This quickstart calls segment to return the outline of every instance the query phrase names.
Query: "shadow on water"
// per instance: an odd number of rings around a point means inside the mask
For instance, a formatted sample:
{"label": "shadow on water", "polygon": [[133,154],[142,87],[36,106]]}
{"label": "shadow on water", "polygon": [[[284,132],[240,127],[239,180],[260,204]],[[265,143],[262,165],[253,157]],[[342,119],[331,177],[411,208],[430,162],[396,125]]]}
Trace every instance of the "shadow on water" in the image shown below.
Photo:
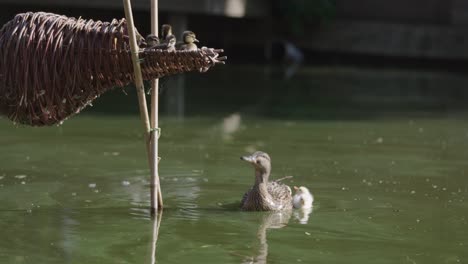
{"label": "shadow on water", "polygon": [[[265,118],[279,118],[293,120],[355,120],[376,119],[383,116],[404,117],[409,111],[419,116],[426,116],[430,113],[448,114],[454,111],[467,111],[468,89],[468,78],[462,74],[413,70],[360,68],[344,67],[302,67],[293,78],[287,79],[278,78],[280,69],[273,67],[267,67],[230,65],[221,67],[210,72],[207,79],[205,75],[187,74],[185,92],[179,96],[184,96],[186,100],[178,100],[168,93],[166,87],[173,87],[173,79],[162,79],[161,109],[166,109],[166,104],[175,101],[183,102],[186,117],[202,115],[221,116],[236,112],[249,116],[259,116]],[[94,108],[86,111],[90,113],[111,114],[137,113],[137,109],[134,88],[128,87],[126,96],[118,89],[106,95],[96,103]],[[162,114],[169,114],[163,110]]]}

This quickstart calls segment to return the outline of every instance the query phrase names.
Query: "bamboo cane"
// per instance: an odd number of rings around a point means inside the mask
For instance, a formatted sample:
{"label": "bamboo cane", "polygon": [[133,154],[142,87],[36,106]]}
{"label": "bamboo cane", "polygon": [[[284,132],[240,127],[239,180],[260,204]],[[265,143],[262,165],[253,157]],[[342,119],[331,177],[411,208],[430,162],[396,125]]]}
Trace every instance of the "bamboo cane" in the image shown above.
{"label": "bamboo cane", "polygon": [[[129,37],[131,51],[132,53],[132,60],[135,78],[135,83],[138,97],[140,114],[145,130],[146,148],[149,160],[152,175],[156,172],[153,168],[158,165],[154,165],[155,161],[151,154],[150,147],[150,137],[151,131],[150,122],[148,114],[147,104],[144,89],[143,79],[139,62],[138,49],[136,38],[135,30],[132,11],[130,0],[123,0],[124,7]],[[158,209],[157,196],[153,195],[155,187],[153,183],[150,184],[151,192],[151,214],[153,215]]]}
{"label": "bamboo cane", "polygon": [[[160,129],[153,129],[150,135],[151,140],[151,156],[153,161],[152,165],[151,185],[155,187],[153,189],[150,194],[155,197],[157,196],[160,211],[163,207],[163,203],[159,177],[159,171],[158,140],[160,136]],[[151,126],[154,128],[159,128],[159,115],[158,111],[159,103],[158,104],[159,96],[159,79],[155,79],[151,81]],[[158,0],[151,0],[151,30],[152,34],[157,36],[159,35],[158,28],[159,28],[158,21]],[[152,201],[156,198],[151,198]]]}

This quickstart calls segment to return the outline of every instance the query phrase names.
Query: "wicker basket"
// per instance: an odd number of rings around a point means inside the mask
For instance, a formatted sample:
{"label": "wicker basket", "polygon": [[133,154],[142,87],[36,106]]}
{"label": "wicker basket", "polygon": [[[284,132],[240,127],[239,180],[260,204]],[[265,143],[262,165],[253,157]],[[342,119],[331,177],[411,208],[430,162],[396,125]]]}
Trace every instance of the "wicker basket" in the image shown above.
{"label": "wicker basket", "polygon": [[[35,126],[39,126],[59,124],[72,115],[78,113],[100,95],[113,88],[128,85],[134,79],[129,40],[125,18],[108,22],[79,19],[48,13],[39,12],[18,14],[0,30],[0,113],[17,123]],[[180,51],[170,52],[163,50],[153,50],[141,48],[139,55],[141,59],[143,78],[147,80],[190,71],[206,71],[213,65],[224,62],[225,57],[219,57],[220,50],[202,48],[196,51]]]}

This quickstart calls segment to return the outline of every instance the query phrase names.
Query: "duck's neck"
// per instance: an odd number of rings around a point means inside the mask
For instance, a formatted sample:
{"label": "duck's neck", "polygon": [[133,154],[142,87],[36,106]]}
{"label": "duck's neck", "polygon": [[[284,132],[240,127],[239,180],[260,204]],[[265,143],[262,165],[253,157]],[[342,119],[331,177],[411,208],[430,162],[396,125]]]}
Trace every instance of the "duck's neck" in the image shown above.
{"label": "duck's neck", "polygon": [[270,171],[268,170],[257,170],[259,169],[255,170],[255,182],[254,189],[255,187],[264,198],[268,193],[267,188],[267,186],[270,174]]}

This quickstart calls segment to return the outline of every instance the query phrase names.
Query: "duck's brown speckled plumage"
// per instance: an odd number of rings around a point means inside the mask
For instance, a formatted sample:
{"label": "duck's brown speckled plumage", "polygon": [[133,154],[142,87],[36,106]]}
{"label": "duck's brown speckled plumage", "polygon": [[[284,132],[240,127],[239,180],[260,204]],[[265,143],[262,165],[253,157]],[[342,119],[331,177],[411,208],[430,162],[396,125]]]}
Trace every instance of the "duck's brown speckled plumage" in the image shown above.
{"label": "duck's brown speckled plumage", "polygon": [[290,187],[284,184],[274,181],[269,181],[269,179],[271,168],[271,160],[267,153],[257,151],[250,156],[240,158],[251,163],[252,163],[255,169],[255,183],[250,190],[245,193],[241,202],[241,209],[248,211],[269,211],[288,210],[292,209],[292,196]]}

